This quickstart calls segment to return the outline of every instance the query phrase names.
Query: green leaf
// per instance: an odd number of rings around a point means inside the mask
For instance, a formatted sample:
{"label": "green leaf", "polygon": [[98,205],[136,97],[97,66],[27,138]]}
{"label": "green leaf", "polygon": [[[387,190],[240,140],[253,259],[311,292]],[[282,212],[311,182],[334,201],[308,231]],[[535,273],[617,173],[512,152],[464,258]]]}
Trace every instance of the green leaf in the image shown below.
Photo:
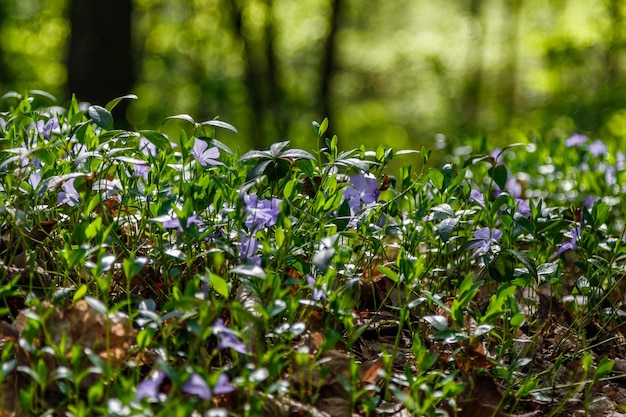
{"label": "green leaf", "polygon": [[123,270],[127,279],[129,281],[137,275],[141,270],[147,261],[146,257],[135,257],[135,253],[131,253],[129,257],[123,260]]}
{"label": "green leaf", "polygon": [[446,203],[442,203],[444,204],[441,204],[431,208],[431,211],[433,214],[434,219],[443,219],[456,217],[456,215],[454,211],[450,205]]}
{"label": "green leaf", "polygon": [[86,285],[83,284],[78,288],[74,294],[72,299],[72,303],[74,303],[79,300],[83,298],[86,294],[88,289]]}
{"label": "green leaf", "polygon": [[441,189],[441,191],[445,191],[448,187],[450,184],[452,178],[453,170],[453,165],[451,164],[446,164],[441,168],[441,172],[443,176],[443,181]]}
{"label": "green leaf", "polygon": [[122,156],[116,156],[112,158],[111,159],[115,160],[132,164],[146,164],[146,161],[139,159],[130,157]]}
{"label": "green leaf", "polygon": [[537,376],[533,376],[529,378],[521,385],[516,394],[516,398],[523,398],[527,396],[531,393],[531,391],[535,389],[538,384],[538,378]]}
{"label": "green leaf", "polygon": [[266,275],[264,271],[261,267],[254,265],[240,265],[230,270],[230,273],[235,274],[242,275],[250,277],[254,277],[262,279],[266,279]]}
{"label": "green leaf", "polygon": [[50,100],[51,102],[55,102],[57,101],[56,97],[46,91],[34,89],[35,90],[29,90],[28,93],[29,96],[34,96],[43,97]]}
{"label": "green leaf", "polygon": [[458,223],[459,219],[455,217],[451,217],[443,220],[439,223],[438,229],[438,233],[444,243],[448,241],[454,229]]}
{"label": "green leaf", "polygon": [[507,251],[516,257],[524,267],[526,267],[532,276],[537,279],[538,275],[537,269],[534,263],[526,253],[515,250],[509,249]]}
{"label": "green leaf", "polygon": [[208,121],[202,122],[201,125],[209,125],[211,126],[223,128],[235,132],[233,133],[238,133],[238,130],[232,125],[226,122],[218,120],[210,120]]}
{"label": "green leaf", "polygon": [[398,283],[400,279],[398,273],[389,268],[382,265],[378,265],[377,267],[378,271],[382,273],[385,276],[392,280],[393,282]]}
{"label": "green leaf", "polygon": [[327,130],[329,123],[328,118],[324,118],[317,131],[318,135],[319,136],[321,137]]}
{"label": "green leaf", "polygon": [[196,124],[194,120],[190,115],[186,114],[179,114],[177,115],[171,116],[166,118],[165,121],[166,122],[172,120],[180,120],[188,122],[194,125]]}
{"label": "green leaf", "polygon": [[99,300],[95,298],[88,296],[84,298],[88,305],[98,312],[106,316],[108,312],[107,309],[106,305]]}
{"label": "green leaf", "polygon": [[604,356],[597,365],[596,370],[593,377],[595,383],[596,382],[611,372],[615,363],[613,360],[609,359],[605,356]]}
{"label": "green leaf", "polygon": [[425,316],[424,315],[423,320],[428,323],[434,328],[438,331],[440,332],[445,330],[448,329],[448,321],[446,317],[442,315],[431,315],[429,316]]}
{"label": "green leaf", "polygon": [[282,152],[282,151],[289,143],[289,141],[284,141],[282,142],[278,142],[274,143],[270,146],[269,153],[272,158],[276,158],[279,157]]}
{"label": "green leaf", "polygon": [[303,159],[316,160],[316,158],[310,153],[304,150],[298,149],[289,149],[284,152],[279,156],[282,158],[291,158],[295,160],[299,159]]}
{"label": "green leaf", "polygon": [[119,97],[118,97],[108,102],[105,106],[105,107],[108,111],[112,111],[120,102],[126,99],[131,100],[136,100],[139,98],[134,94],[129,94]]}
{"label": "green leaf", "polygon": [[439,170],[434,168],[430,168],[429,171],[429,177],[431,181],[436,188],[441,191],[443,187],[444,181],[444,177],[443,173]]}
{"label": "green leaf", "polygon": [[328,270],[332,261],[333,257],[335,253],[335,248],[330,248],[328,249],[324,249],[320,251],[313,256],[312,262],[315,267],[323,274]]}
{"label": "green leaf", "polygon": [[534,228],[532,223],[529,218],[528,218],[520,213],[516,212],[513,216],[513,219],[518,226],[523,230],[529,234],[534,236]]}
{"label": "green leaf", "polygon": [[489,275],[491,278],[498,282],[508,282],[514,279],[514,274],[515,262],[514,258],[510,252],[500,252],[487,267]]}
{"label": "green leaf", "polygon": [[497,165],[489,170],[489,174],[501,190],[505,190],[508,177],[508,172],[506,166],[502,165]]}
{"label": "green leaf", "polygon": [[271,158],[271,154],[267,151],[256,150],[252,150],[247,152],[238,159],[237,162],[243,162],[249,160],[258,158],[269,159]]}
{"label": "green leaf", "polygon": [[160,150],[171,149],[171,145],[169,140],[162,133],[152,130],[140,130],[138,133],[149,141],[153,144]]}
{"label": "green leaf", "polygon": [[482,324],[478,326],[477,327],[474,333],[475,338],[476,337],[484,335],[489,333],[494,327],[494,326],[487,324]]}
{"label": "green leaf", "polygon": [[228,285],[225,279],[220,276],[216,274],[210,273],[209,280],[211,285],[218,294],[227,299],[229,296],[229,290]]}
{"label": "green leaf", "polygon": [[114,130],[114,125],[113,118],[110,112],[106,109],[100,106],[93,105],[88,108],[88,114],[95,124],[100,127],[106,130]]}

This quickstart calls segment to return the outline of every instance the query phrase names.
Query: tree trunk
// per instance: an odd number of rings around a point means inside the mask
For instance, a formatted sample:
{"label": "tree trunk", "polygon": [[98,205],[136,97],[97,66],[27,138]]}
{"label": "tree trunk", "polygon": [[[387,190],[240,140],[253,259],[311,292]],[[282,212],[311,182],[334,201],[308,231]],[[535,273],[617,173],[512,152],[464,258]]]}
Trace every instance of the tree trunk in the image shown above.
{"label": "tree trunk", "polygon": [[[336,72],[337,66],[336,60],[338,51],[337,50],[336,39],[344,3],[342,0],[331,0],[331,14],[329,20],[329,30],[328,35],[324,43],[324,47],[320,73],[321,79],[318,99],[317,104],[321,113],[319,123],[326,116],[332,124],[334,120],[334,110],[331,97],[331,86],[332,78]],[[332,133],[330,129],[326,132],[327,137],[332,137]]]}
{"label": "tree trunk", "polygon": [[481,21],[482,11],[482,0],[471,0],[469,9],[471,30],[470,31],[470,42],[467,48],[467,53],[465,57],[465,67],[467,70],[461,95],[460,104],[460,108],[455,111],[459,116],[459,130],[471,135],[476,134],[480,123],[481,95],[482,91],[484,72],[484,28]]}
{"label": "tree trunk", "polygon": [[[78,99],[102,106],[112,99],[130,93],[135,80],[132,56],[131,34],[132,0],[72,0],[70,7],[71,37],[69,48],[68,65],[68,87],[71,93],[76,95]],[[124,114],[126,102],[121,102],[114,114],[122,126],[127,124]]]}

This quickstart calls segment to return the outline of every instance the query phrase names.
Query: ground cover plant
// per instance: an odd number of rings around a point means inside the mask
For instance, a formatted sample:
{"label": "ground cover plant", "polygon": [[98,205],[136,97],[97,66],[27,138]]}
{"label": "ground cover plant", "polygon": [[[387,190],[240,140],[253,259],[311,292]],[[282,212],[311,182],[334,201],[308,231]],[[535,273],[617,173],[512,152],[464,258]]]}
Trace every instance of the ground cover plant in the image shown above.
{"label": "ground cover plant", "polygon": [[[181,127],[179,137],[168,137],[158,130],[117,130],[110,110],[131,95],[113,100],[104,107],[72,104],[59,108],[45,92],[3,95],[0,117],[0,291],[2,302],[0,329],[0,392],[3,415],[212,416],[398,416],[619,415],[626,406],[624,346],[624,198],[625,154],[601,140],[579,134],[563,137],[528,137],[527,142],[492,150],[484,137],[455,150],[442,166],[429,166],[430,150],[341,149],[337,137],[326,138],[327,120],[313,124],[311,149],[293,149],[286,140],[245,154],[219,140],[221,129],[237,129],[220,119],[197,122],[189,115],[174,115],[163,122]],[[422,162],[390,173],[387,163],[417,152]]]}

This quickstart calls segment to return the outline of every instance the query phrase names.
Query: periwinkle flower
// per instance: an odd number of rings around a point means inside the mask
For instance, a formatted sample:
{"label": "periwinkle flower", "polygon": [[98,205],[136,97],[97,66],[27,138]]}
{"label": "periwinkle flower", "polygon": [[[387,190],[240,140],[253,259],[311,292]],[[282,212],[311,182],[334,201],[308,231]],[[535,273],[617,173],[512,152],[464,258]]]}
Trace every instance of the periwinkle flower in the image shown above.
{"label": "periwinkle flower", "polygon": [[143,154],[147,156],[156,157],[157,155],[157,149],[155,145],[146,138],[142,136],[143,137],[140,137],[139,145],[139,149]]}
{"label": "periwinkle flower", "polygon": [[327,299],[327,297],[326,293],[327,289],[326,284],[322,284],[321,288],[317,288],[316,285],[317,284],[316,279],[311,276],[307,276],[306,281],[307,279],[307,284],[311,286],[313,288],[312,291],[312,295],[311,300],[314,301],[318,301],[323,299]]}
{"label": "periwinkle flower", "polygon": [[238,339],[233,330],[225,326],[223,319],[217,319],[211,328],[213,332],[218,338],[218,349],[221,350],[230,348],[236,351],[241,354],[246,354],[247,350],[245,345],[242,341]]}
{"label": "periwinkle flower", "polygon": [[58,129],[59,127],[58,118],[54,117],[48,120],[41,130],[42,134],[43,135],[45,139],[49,139],[53,130]]}
{"label": "periwinkle flower", "polygon": [[574,133],[574,134],[565,140],[565,145],[568,147],[579,147],[586,143],[588,139],[586,135],[578,134],[579,133]]}
{"label": "periwinkle flower", "polygon": [[276,198],[259,200],[257,194],[247,194],[243,196],[245,211],[248,215],[245,221],[246,227],[250,230],[256,231],[264,227],[269,227],[276,224],[280,210],[279,206],[282,200]]}
{"label": "periwinkle flower", "polygon": [[476,241],[469,246],[468,249],[477,249],[472,255],[472,257],[476,257],[478,254],[491,252],[491,245],[497,243],[500,238],[503,234],[501,230],[494,228],[491,231],[487,226],[478,230],[474,234],[474,238]]}
{"label": "periwinkle flower", "polygon": [[[138,385],[136,395],[131,402],[138,402],[144,398],[157,399],[161,393],[160,388],[166,376],[163,371],[159,370],[154,372]],[[202,399],[209,400],[212,396],[211,390],[203,377],[193,371],[181,389],[183,393],[197,396]],[[218,395],[225,393],[232,392],[235,388],[229,384],[228,378],[225,374],[220,374],[217,384],[212,393]]]}
{"label": "periwinkle flower", "polygon": [[530,216],[532,214],[531,210],[530,205],[527,201],[519,198],[516,198],[515,200],[517,204],[517,208],[516,211],[522,215],[526,217]]}
{"label": "periwinkle flower", "polygon": [[474,201],[483,207],[485,206],[484,197],[483,193],[475,189],[472,189],[470,193],[470,202]]}
{"label": "periwinkle flower", "polygon": [[361,205],[361,203],[366,204],[370,204],[376,202],[380,193],[378,189],[378,182],[375,177],[369,174],[360,173],[350,178],[350,186],[344,189],[343,195],[351,209],[355,209]]}
{"label": "periwinkle flower", "polygon": [[260,267],[262,262],[260,255],[255,255],[259,247],[258,241],[253,237],[247,235],[243,230],[241,233],[241,238],[239,246],[239,258],[241,262],[246,263],[250,263]]}
{"label": "periwinkle flower", "polygon": [[159,370],[159,371],[154,372],[141,382],[137,388],[137,392],[132,402],[137,402],[144,398],[156,398],[159,393],[159,388],[161,384],[164,380],[166,376],[164,372]]}
{"label": "periwinkle flower", "polygon": [[[183,228],[180,220],[176,214],[174,214],[156,219],[161,222],[163,227],[167,229],[176,229],[180,232],[183,232]],[[202,220],[197,214],[193,214],[187,218],[186,223],[186,228],[189,228],[193,223],[197,226],[200,231],[204,230],[206,227],[205,223]]]}
{"label": "periwinkle flower", "polygon": [[136,178],[143,178],[141,179],[147,180],[148,178],[149,168],[147,164],[143,164],[135,163],[133,165],[133,176]]}
{"label": "periwinkle flower", "polygon": [[73,207],[80,202],[80,196],[78,192],[74,186],[74,182],[75,178],[72,178],[67,181],[61,186],[62,191],[58,195],[57,201],[60,206],[65,204],[71,207]]}
{"label": "periwinkle flower", "polygon": [[503,154],[502,150],[499,148],[494,148],[490,154],[490,156],[496,165],[500,165],[504,163]]}
{"label": "periwinkle flower", "polygon": [[201,398],[207,400],[211,398],[211,392],[204,378],[198,374],[194,372],[182,387],[182,391],[188,394],[196,395]]}
{"label": "periwinkle flower", "polygon": [[235,387],[231,384],[227,375],[223,373],[219,375],[216,385],[213,388],[213,395],[222,395],[230,393],[235,391]]}
{"label": "periwinkle flower", "polygon": [[203,167],[207,165],[222,165],[221,162],[216,160],[220,155],[218,147],[212,147],[208,149],[208,145],[206,141],[196,138],[195,137],[193,149],[191,150],[191,154]]}
{"label": "periwinkle flower", "polygon": [[592,195],[587,195],[583,201],[583,205],[589,209],[591,209],[599,198]]}
{"label": "periwinkle flower", "polygon": [[563,243],[556,253],[558,256],[568,250],[578,251],[578,247],[577,243],[579,238],[581,234],[581,227],[579,224],[577,227],[570,230],[571,239],[564,243]]}
{"label": "periwinkle flower", "polygon": [[518,182],[516,177],[514,176],[510,176],[507,180],[505,186],[505,187],[510,195],[516,198],[520,198],[521,197],[523,192],[522,185]]}
{"label": "periwinkle flower", "polygon": [[588,149],[592,156],[597,157],[604,155],[607,151],[608,149],[606,145],[600,140],[598,139],[589,144]]}
{"label": "periwinkle flower", "polygon": [[27,181],[34,191],[37,187],[41,181],[41,174],[38,172],[34,172],[29,175],[29,176]]}

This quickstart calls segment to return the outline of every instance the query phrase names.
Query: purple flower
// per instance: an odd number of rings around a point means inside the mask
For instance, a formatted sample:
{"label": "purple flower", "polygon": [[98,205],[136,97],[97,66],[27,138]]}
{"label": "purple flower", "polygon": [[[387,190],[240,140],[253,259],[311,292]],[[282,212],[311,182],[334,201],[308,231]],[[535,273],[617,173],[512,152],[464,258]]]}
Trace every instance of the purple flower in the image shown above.
{"label": "purple flower", "polygon": [[35,172],[30,174],[27,181],[31,186],[33,190],[36,189],[39,184],[41,180],[41,174],[37,172]]}
{"label": "purple flower", "polygon": [[516,198],[520,198],[522,195],[522,185],[518,182],[516,177],[514,176],[510,176],[507,180],[505,186],[510,195]]}
{"label": "purple flower", "polygon": [[500,165],[504,163],[502,150],[499,148],[494,148],[490,154],[490,156],[493,160],[496,165]]}
{"label": "purple flower", "polygon": [[474,234],[474,238],[476,241],[469,246],[468,249],[476,249],[476,251],[472,254],[472,258],[476,256],[480,253],[487,253],[491,251],[491,245],[495,243],[499,240],[503,233],[499,229],[495,228],[491,230],[487,227],[477,230]]}
{"label": "purple flower", "polygon": [[307,276],[307,284],[313,287],[311,300],[314,301],[318,301],[323,299],[327,299],[327,297],[326,293],[327,289],[326,284],[322,284],[321,288],[316,288],[316,283],[317,285],[316,279],[311,276]]}
{"label": "purple flower", "polygon": [[140,137],[139,145],[139,149],[143,154],[147,156],[156,157],[157,155],[157,149],[155,145],[146,138],[144,137]]}
{"label": "purple flower", "polygon": [[207,400],[211,398],[211,392],[206,382],[203,377],[198,374],[194,372],[182,387],[182,391],[188,394],[196,395],[201,398]]}
{"label": "purple flower", "polygon": [[245,345],[242,341],[238,339],[233,330],[225,326],[223,319],[219,319],[215,321],[212,327],[213,333],[217,336],[219,340],[218,345],[219,350],[230,348],[242,354],[246,354],[247,350]]}
{"label": "purple flower", "polygon": [[0,127],[3,129],[1,130],[6,130],[6,121],[4,119],[0,118]]}
{"label": "purple flower", "polygon": [[484,207],[484,195],[480,191],[473,189],[472,189],[470,193],[470,202],[473,201],[477,202],[480,206]]}
{"label": "purple flower", "polygon": [[58,118],[54,117],[50,119],[46,123],[41,130],[42,133],[45,139],[49,139],[53,130],[59,128]]}
{"label": "purple flower", "polygon": [[556,253],[558,255],[568,250],[572,250],[577,251],[578,249],[577,242],[580,236],[581,232],[581,227],[579,224],[577,227],[570,230],[571,237],[569,241],[563,243]]}
{"label": "purple flower", "polygon": [[135,178],[142,178],[147,181],[148,177],[149,168],[147,164],[143,164],[135,163],[133,165],[133,170],[134,168],[133,174]]}
{"label": "purple flower", "polygon": [[276,224],[280,211],[279,206],[282,200],[276,198],[259,200],[256,194],[247,194],[242,197],[245,205],[245,211],[248,215],[245,221],[246,227],[250,230],[258,230],[264,227],[269,227]]}
{"label": "purple flower", "polygon": [[213,395],[221,395],[230,393],[235,391],[235,387],[230,384],[228,376],[225,374],[220,374],[216,384],[213,388]]}
{"label": "purple flower", "polygon": [[80,200],[80,196],[78,192],[74,187],[74,182],[75,178],[72,178],[67,181],[61,186],[62,190],[59,194],[57,200],[59,205],[66,204],[71,207],[75,206]]}
{"label": "purple flower", "polygon": [[159,388],[161,384],[165,378],[165,373],[161,370],[152,373],[146,379],[139,384],[136,395],[132,401],[137,402],[144,398],[156,398],[159,393]]}
{"label": "purple flower", "polygon": [[532,214],[531,211],[529,203],[525,200],[517,198],[515,200],[517,204],[517,208],[516,211],[522,215],[526,217],[530,216]]}
{"label": "purple flower", "polygon": [[583,201],[583,205],[589,209],[591,209],[595,203],[595,202],[599,198],[592,195],[587,195],[585,199]]}
{"label": "purple flower", "polygon": [[598,157],[605,154],[606,153],[608,149],[606,145],[602,141],[598,139],[589,144],[588,149],[588,150],[594,157]]}
{"label": "purple flower", "polygon": [[259,245],[257,240],[252,237],[247,235],[243,230],[241,233],[241,240],[239,246],[239,259],[244,263],[250,263],[257,266],[261,267],[261,257],[258,255],[256,255]]}
{"label": "purple flower", "polygon": [[[163,216],[154,219],[157,221],[161,222],[163,227],[167,229],[176,229],[180,232],[183,232],[183,228],[181,224],[180,220],[176,214],[171,215]],[[206,228],[205,224],[196,213],[187,218],[186,223],[186,228],[189,228],[194,223],[198,228],[201,231]]]}
{"label": "purple flower", "polygon": [[608,166],[605,172],[605,180],[607,185],[610,186],[616,184],[617,180],[616,175],[617,171],[616,167],[612,166]]}
{"label": "purple flower", "polygon": [[222,165],[222,163],[216,160],[220,155],[219,151],[217,147],[213,147],[208,149],[208,145],[206,141],[196,138],[195,137],[193,149],[191,150],[191,154],[203,167],[207,165]]}
{"label": "purple flower", "polygon": [[583,145],[587,140],[588,139],[586,135],[583,135],[576,133],[571,136],[565,140],[565,145],[568,147],[578,147]]}
{"label": "purple flower", "polygon": [[376,202],[380,193],[378,189],[378,181],[373,176],[360,173],[351,178],[350,181],[351,186],[345,188],[343,196],[348,202],[348,206],[353,210],[362,204],[370,204]]}
{"label": "purple flower", "polygon": [[[163,371],[159,370],[150,374],[144,381],[142,381],[139,385],[135,396],[131,402],[137,402],[144,398],[158,398],[160,391],[160,387],[166,376]],[[207,400],[212,397],[211,391],[203,377],[193,372],[180,391],[187,394],[196,395],[201,398]],[[228,379],[225,375],[221,374],[218,379],[218,384],[213,392],[217,395],[224,393],[231,392],[235,389],[228,383]],[[223,386],[219,389],[223,392],[218,392],[217,388],[221,382]],[[227,391],[230,386],[231,391]],[[225,382],[223,377],[226,377]]]}

